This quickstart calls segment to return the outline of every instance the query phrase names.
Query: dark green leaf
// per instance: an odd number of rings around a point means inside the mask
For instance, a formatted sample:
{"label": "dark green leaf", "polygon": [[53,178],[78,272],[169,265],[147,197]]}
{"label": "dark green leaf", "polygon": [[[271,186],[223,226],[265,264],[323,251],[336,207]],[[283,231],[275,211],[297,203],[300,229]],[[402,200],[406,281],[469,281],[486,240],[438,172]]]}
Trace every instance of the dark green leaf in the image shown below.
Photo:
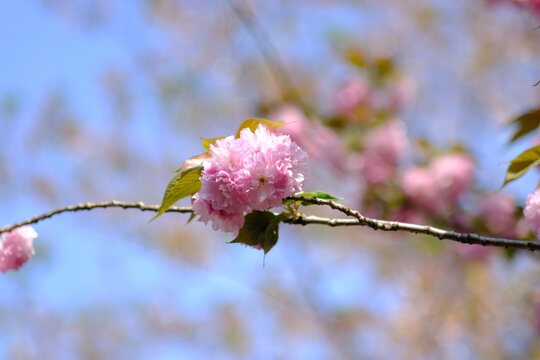
{"label": "dark green leaf", "polygon": [[161,205],[157,214],[150,220],[153,220],[158,217],[171,207],[174,203],[183,198],[194,194],[200,190],[201,185],[200,176],[203,169],[201,165],[196,167],[190,168],[176,174],[167,186]]}
{"label": "dark green leaf", "polygon": [[527,150],[522,153],[517,157],[511,161],[506,173],[504,182],[503,186],[517,179],[523,175],[529,170],[533,167],[540,164],[540,144]]}
{"label": "dark green leaf", "polygon": [[540,126],[540,109],[535,109],[524,114],[515,119],[510,123],[514,124],[518,124],[518,128],[510,141],[511,143],[533,131]]}
{"label": "dark green leaf", "polygon": [[261,244],[265,254],[267,254],[276,244],[278,240],[279,232],[279,223],[283,220],[287,218],[288,216],[284,214],[279,214],[272,219],[268,225],[265,231],[265,241]]}
{"label": "dark green leaf", "polygon": [[286,123],[280,122],[274,122],[266,119],[258,118],[252,118],[245,120],[240,126],[235,137],[239,139],[241,130],[245,128],[249,128],[253,133],[257,129],[260,124],[263,124],[271,128],[276,128],[281,126],[286,125]]}
{"label": "dark green leaf", "polygon": [[202,142],[202,145],[205,150],[208,151],[210,150],[210,145],[213,145],[217,140],[225,138],[227,136],[218,136],[220,137],[208,138],[201,138]]}
{"label": "dark green leaf", "polygon": [[244,225],[240,230],[238,236],[230,243],[240,243],[251,246],[261,245],[265,253],[265,254],[277,243],[279,222],[287,218],[287,215],[283,214],[275,215],[273,213],[266,211],[253,211],[246,215]]}

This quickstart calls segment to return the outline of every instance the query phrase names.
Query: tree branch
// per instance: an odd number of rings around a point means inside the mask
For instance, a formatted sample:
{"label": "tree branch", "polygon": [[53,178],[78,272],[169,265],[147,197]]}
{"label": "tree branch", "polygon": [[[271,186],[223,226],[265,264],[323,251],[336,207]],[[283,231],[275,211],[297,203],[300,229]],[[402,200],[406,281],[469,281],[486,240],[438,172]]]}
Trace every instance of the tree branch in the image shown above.
{"label": "tree branch", "polygon": [[540,241],[525,241],[484,236],[472,233],[461,233],[453,231],[445,230],[430,226],[407,223],[395,221],[390,221],[374,219],[363,216],[359,212],[348,207],[330,200],[310,198],[299,196],[292,196],[287,199],[306,202],[317,205],[326,205],[356,219],[329,219],[310,217],[300,217],[287,222],[304,225],[314,223],[323,224],[331,226],[349,226],[353,225],[366,226],[370,227],[375,230],[390,231],[404,231],[412,233],[430,235],[442,240],[451,240],[462,243],[469,244],[477,244],[485,246],[491,246],[518,249],[523,249],[533,251],[540,250]]}
{"label": "tree branch", "polygon": [[[141,202],[132,203],[112,200],[107,202],[94,202],[80,203],[75,205],[71,205],[63,207],[59,207],[43,214],[36,216],[24,221],[0,228],[0,234],[8,232],[23,226],[33,224],[65,212],[70,212],[85,211],[100,208],[108,208],[117,207],[125,209],[137,209],[141,211],[147,211],[158,212],[160,205],[147,205]],[[191,207],[171,207],[165,212],[191,213],[192,211]]]}
{"label": "tree branch", "polygon": [[[393,221],[380,220],[366,217],[359,212],[339,203],[329,200],[310,198],[299,196],[291,196],[286,199],[305,202],[316,205],[325,205],[353,218],[330,218],[306,215],[300,213],[294,218],[283,221],[289,224],[304,225],[319,224],[333,227],[344,226],[366,226],[375,230],[386,231],[403,231],[411,233],[429,235],[442,240],[450,240],[467,244],[475,244],[516,249],[523,249],[532,251],[540,250],[540,241],[526,241],[491,237],[470,233],[460,233],[453,231],[445,230],[430,226]],[[147,205],[141,202],[132,203],[112,200],[107,202],[90,202],[61,207],[31,218],[27,220],[0,228],[0,234],[5,233],[26,225],[34,224],[62,213],[69,212],[86,211],[99,208],[109,208],[116,207],[126,209],[137,209],[141,211],[151,211],[156,213],[159,209],[159,205]],[[171,207],[166,212],[187,213],[192,213],[192,207]]]}

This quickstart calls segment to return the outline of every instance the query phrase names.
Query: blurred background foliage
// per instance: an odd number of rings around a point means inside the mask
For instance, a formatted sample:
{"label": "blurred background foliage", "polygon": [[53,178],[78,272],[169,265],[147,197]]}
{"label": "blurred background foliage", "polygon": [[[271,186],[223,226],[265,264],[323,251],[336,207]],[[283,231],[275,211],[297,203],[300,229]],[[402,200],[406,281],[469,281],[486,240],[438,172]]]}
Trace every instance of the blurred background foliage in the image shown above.
{"label": "blurred background foliage", "polygon": [[[0,2],[0,128],[4,137],[0,144],[0,216],[3,225],[16,222],[60,205],[112,199],[158,203],[174,169],[201,150],[199,138],[232,134],[245,117],[276,116],[285,109],[332,134],[325,155],[341,145],[349,157],[363,151],[371,130],[397,117],[406,126],[410,150],[398,166],[425,165],[441,153],[467,151],[475,160],[475,183],[471,192],[442,214],[419,213],[430,222],[460,228],[460,214],[468,214],[465,227],[483,233],[489,231],[479,218],[478,198],[496,191],[504,179],[505,164],[533,142],[532,134],[509,146],[510,129],[503,124],[528,109],[538,107],[539,87],[531,86],[540,79],[539,16],[520,7],[478,0],[252,1],[230,0],[149,0],[109,2],[102,0],[30,0]],[[7,359],[196,359],[203,358],[290,359],[417,358],[436,359],[526,359],[540,356],[540,267],[536,253],[465,248],[418,236],[374,232],[368,229],[281,226],[280,241],[263,262],[263,253],[247,247],[225,243],[233,238],[194,221],[185,227],[188,215],[168,214],[149,224],[150,214],[127,210],[96,210],[86,213],[66,214],[37,225],[36,255],[23,269],[0,276],[0,357]],[[396,173],[384,184],[366,181],[346,163],[315,156],[307,190],[325,190],[364,212],[387,216],[406,200],[397,191]],[[533,172],[504,190],[516,201],[516,214],[537,183],[538,174]],[[339,93],[368,84],[377,101],[365,103],[361,97],[348,104]],[[306,212],[329,215],[325,209],[310,208]]]}

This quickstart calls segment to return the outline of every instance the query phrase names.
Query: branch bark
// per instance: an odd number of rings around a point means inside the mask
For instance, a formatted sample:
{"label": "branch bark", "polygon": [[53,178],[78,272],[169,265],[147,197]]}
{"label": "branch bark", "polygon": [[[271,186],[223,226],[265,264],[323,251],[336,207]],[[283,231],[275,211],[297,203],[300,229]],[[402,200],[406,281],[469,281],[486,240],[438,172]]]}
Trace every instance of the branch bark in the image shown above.
{"label": "branch bark", "polygon": [[[540,242],[490,237],[471,233],[461,233],[450,230],[446,230],[430,226],[401,222],[375,219],[364,216],[359,212],[349,207],[331,200],[320,199],[297,196],[291,196],[286,199],[305,202],[316,205],[327,206],[346,215],[351,218],[329,218],[309,215],[298,213],[295,218],[284,220],[285,223],[297,225],[309,225],[316,224],[334,227],[343,226],[366,226],[378,231],[403,231],[416,234],[423,234],[435,237],[441,240],[450,240],[467,244],[477,244],[485,246],[491,246],[534,251],[540,249]],[[0,235],[26,225],[31,225],[65,212],[87,211],[100,208],[110,208],[137,209],[141,211],[157,212],[160,205],[147,205],[141,202],[124,202],[115,200],[106,202],[89,202],[57,208],[45,213],[17,223],[0,228]],[[166,212],[187,213],[192,213],[192,207],[171,207]]]}

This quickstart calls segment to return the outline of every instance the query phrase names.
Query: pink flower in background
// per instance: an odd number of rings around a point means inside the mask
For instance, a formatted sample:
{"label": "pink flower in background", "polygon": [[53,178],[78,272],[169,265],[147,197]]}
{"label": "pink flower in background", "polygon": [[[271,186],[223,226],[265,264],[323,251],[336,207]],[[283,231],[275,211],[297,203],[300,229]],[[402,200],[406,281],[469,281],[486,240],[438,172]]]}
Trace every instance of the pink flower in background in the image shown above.
{"label": "pink flower in background", "polygon": [[415,87],[411,81],[407,79],[402,79],[394,83],[393,83],[389,90],[388,109],[394,112],[398,112],[402,110],[411,100],[414,96],[416,91]]}
{"label": "pink flower in background", "polygon": [[453,243],[453,246],[458,255],[464,259],[470,261],[483,261],[487,259],[493,252],[494,248],[477,244]]}
{"label": "pink flower in background", "polygon": [[12,231],[2,236],[0,240],[0,270],[4,273],[10,270],[17,270],[28,261],[30,257],[34,255],[33,241],[38,235],[32,227],[28,226],[23,226]]}
{"label": "pink flower in background", "polygon": [[338,113],[344,116],[348,115],[353,109],[362,104],[369,104],[372,93],[370,84],[363,78],[359,77],[353,77],[346,82],[337,92],[334,99],[335,108]]}
{"label": "pink flower in background", "polygon": [[440,194],[447,201],[453,203],[464,193],[470,189],[474,180],[474,160],[468,155],[460,153],[452,153],[436,158],[431,166],[431,170],[439,188]]}
{"label": "pink flower in background", "polygon": [[537,298],[533,303],[533,317],[532,322],[533,320],[533,325],[536,331],[536,333],[540,335],[540,299]]}
{"label": "pink flower in background", "polygon": [[355,158],[360,163],[354,167],[361,168],[361,173],[365,180],[371,183],[380,183],[390,181],[394,175],[397,163],[403,156],[407,148],[407,138],[404,124],[396,120],[392,120],[371,130],[366,136],[365,146],[365,150],[360,156]]}
{"label": "pink flower in background", "polygon": [[375,153],[384,163],[395,166],[403,156],[407,148],[407,139],[405,126],[401,121],[395,120],[386,122],[382,125],[375,128],[368,133],[365,143],[365,152]]}
{"label": "pink flower in background", "polygon": [[514,198],[506,194],[492,194],[483,198],[481,205],[481,215],[483,218],[489,231],[495,234],[507,236],[511,237],[515,233],[516,223],[514,216],[516,208],[516,202]]}
{"label": "pink flower in background", "polygon": [[450,207],[455,204],[459,197],[471,188],[474,178],[474,163],[472,158],[465,154],[454,153],[441,156],[435,159],[433,163],[427,168],[417,168],[406,170],[402,177],[401,182],[405,195],[414,203],[418,206],[426,210],[441,213],[445,211]]}
{"label": "pink flower in background", "polygon": [[440,195],[440,187],[432,173],[428,168],[412,168],[406,170],[403,174],[401,180],[401,186],[406,197],[418,206],[429,211],[440,212],[445,207],[444,200]]}
{"label": "pink flower in background", "polygon": [[296,107],[292,106],[285,106],[270,114],[268,119],[278,122],[284,122],[288,124],[275,129],[279,133],[289,135],[295,143],[308,153],[310,159],[323,163],[337,172],[341,174],[345,172],[345,150],[337,134],[331,129],[325,126],[319,121],[315,119],[311,121]]}
{"label": "pink flower in background", "polygon": [[386,182],[391,180],[395,172],[395,166],[383,162],[377,154],[372,152],[366,152],[356,158],[360,163],[354,167],[360,167],[363,178],[369,183],[377,184]]}
{"label": "pink flower in background", "polygon": [[249,129],[243,129],[238,140],[231,136],[217,141],[210,148],[211,157],[203,163],[204,169],[201,175],[202,186],[199,192],[194,195],[193,209],[195,214],[199,216],[199,220],[205,222],[211,221],[214,230],[221,230],[237,234],[244,222],[244,215],[254,210],[265,210],[270,207],[279,206],[282,199],[302,190],[308,163],[308,155],[286,135],[277,135],[263,126],[259,127],[253,134]]}
{"label": "pink flower in background", "polygon": [[540,236],[540,189],[538,189],[532,194],[528,195],[523,213],[526,220],[530,228],[534,231],[537,236]]}
{"label": "pink flower in background", "polygon": [[510,3],[516,5],[520,7],[527,8],[533,11],[538,15],[540,15],[540,0],[488,0],[488,3],[494,3],[492,4],[501,3]]}

